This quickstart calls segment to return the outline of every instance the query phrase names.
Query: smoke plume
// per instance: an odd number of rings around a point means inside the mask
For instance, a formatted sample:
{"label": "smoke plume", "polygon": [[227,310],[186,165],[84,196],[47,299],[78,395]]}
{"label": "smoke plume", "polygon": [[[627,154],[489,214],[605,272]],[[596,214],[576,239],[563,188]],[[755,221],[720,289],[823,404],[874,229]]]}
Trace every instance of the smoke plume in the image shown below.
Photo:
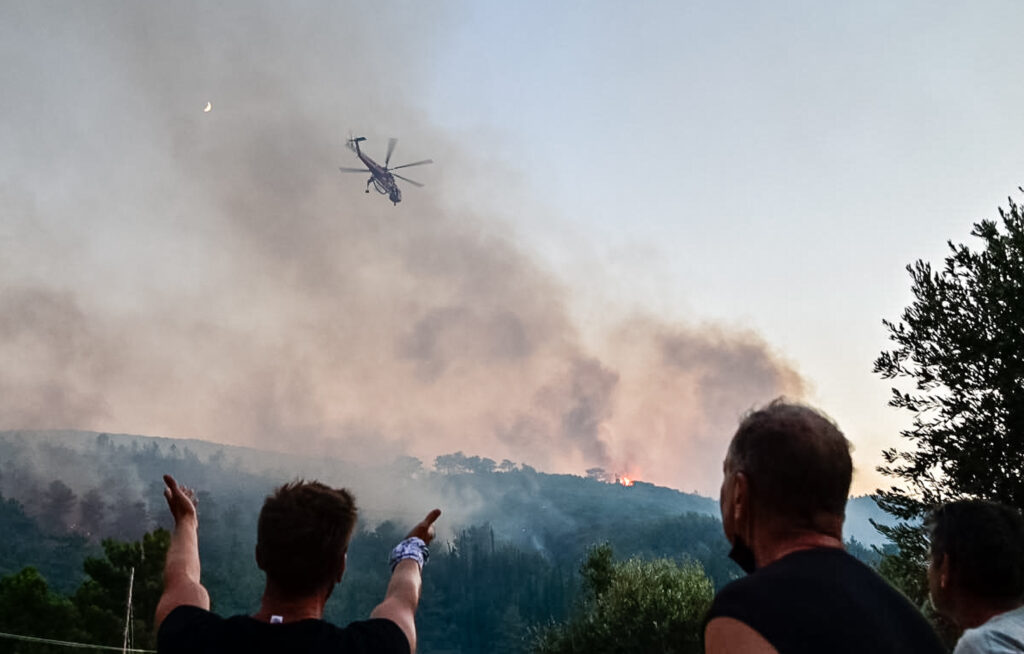
{"label": "smoke plume", "polygon": [[[742,411],[780,394],[801,395],[802,378],[754,333],[707,326],[666,324],[657,317],[611,317],[621,327],[595,335],[571,317],[572,288],[540,264],[499,217],[500,188],[481,171],[481,160],[435,125],[415,103],[431,91],[428,51],[444,46],[443,7],[311,2],[300,7],[247,1],[220,3],[7,3],[0,11],[0,84],[5,90],[0,113],[0,429],[74,428],[205,439],[285,451],[326,452],[358,461],[408,454],[426,459],[457,450],[530,463],[542,469],[580,473],[592,465],[685,489],[715,487],[725,443]],[[350,127],[366,137],[368,154],[383,156],[387,136],[401,136],[394,162],[432,157],[439,163],[408,173],[428,186],[405,189],[405,201],[395,208],[381,196],[362,194],[364,179],[336,171],[356,162],[343,145]]]}

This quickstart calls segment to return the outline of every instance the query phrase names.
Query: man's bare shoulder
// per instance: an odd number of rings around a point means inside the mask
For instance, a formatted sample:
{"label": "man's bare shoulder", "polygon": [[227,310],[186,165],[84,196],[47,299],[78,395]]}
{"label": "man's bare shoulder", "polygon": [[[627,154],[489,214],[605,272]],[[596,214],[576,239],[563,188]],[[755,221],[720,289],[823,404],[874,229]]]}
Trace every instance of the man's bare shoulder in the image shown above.
{"label": "man's bare shoulder", "polygon": [[705,629],[705,654],[778,654],[776,649],[756,631],[741,621],[731,617],[718,617],[709,621]]}

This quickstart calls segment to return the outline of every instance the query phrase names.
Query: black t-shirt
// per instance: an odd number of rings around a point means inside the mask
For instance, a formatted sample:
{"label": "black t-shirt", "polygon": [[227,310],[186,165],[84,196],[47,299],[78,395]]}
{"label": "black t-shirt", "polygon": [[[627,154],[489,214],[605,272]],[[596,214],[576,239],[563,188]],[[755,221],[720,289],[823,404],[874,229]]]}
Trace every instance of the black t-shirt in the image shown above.
{"label": "black t-shirt", "polygon": [[839,548],[816,548],[792,553],[723,588],[716,596],[707,618],[727,617],[737,619],[755,630],[781,654],[819,654],[824,652],[859,654],[939,654],[946,652],[934,631],[923,616],[909,601],[866,565]]}
{"label": "black t-shirt", "polygon": [[411,654],[407,637],[394,622],[386,619],[373,619],[351,623],[343,629],[323,620],[309,619],[283,624],[270,624],[245,616],[222,617],[194,606],[178,606],[166,617],[158,632],[158,653],[163,654],[260,654],[267,653],[312,654],[327,653],[338,654],[359,653]]}

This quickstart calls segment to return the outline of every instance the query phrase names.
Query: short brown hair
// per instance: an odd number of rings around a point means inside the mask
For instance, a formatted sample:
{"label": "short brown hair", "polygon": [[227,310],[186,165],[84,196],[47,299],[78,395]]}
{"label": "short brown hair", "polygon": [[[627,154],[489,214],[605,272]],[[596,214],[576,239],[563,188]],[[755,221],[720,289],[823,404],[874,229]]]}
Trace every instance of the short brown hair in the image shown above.
{"label": "short brown hair", "polygon": [[930,512],[925,523],[931,542],[932,559],[938,564],[948,556],[951,581],[957,589],[974,597],[994,601],[1018,601],[1024,597],[1024,518],[1017,508],[986,500],[960,500],[937,507]]}
{"label": "short brown hair", "polygon": [[833,421],[815,409],[779,398],[764,408],[750,412],[741,422],[728,450],[727,461],[732,469],[744,472],[748,479],[755,508],[790,527],[816,529],[818,517],[824,514],[843,517],[852,477],[852,463],[849,443]]}
{"label": "short brown hair", "polygon": [[333,489],[319,482],[299,480],[279,487],[265,501],[258,520],[257,560],[269,579],[281,592],[297,597],[313,594],[326,587],[332,587],[342,569],[344,555],[357,520],[357,510],[353,496],[346,489]]}

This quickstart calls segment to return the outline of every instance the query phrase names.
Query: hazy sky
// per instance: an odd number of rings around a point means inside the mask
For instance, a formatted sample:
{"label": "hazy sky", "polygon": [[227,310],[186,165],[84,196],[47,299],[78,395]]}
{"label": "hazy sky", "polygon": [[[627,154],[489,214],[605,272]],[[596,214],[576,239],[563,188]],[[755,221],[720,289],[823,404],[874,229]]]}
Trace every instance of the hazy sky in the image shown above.
{"label": "hazy sky", "polygon": [[[881,323],[909,302],[907,262],[942,257],[946,239],[965,240],[972,221],[991,216],[1024,179],[1018,120],[1024,113],[1020,3],[597,3],[163,3],[0,3],[0,389],[0,428],[81,428],[186,437],[283,449],[323,448],[360,458],[454,451],[530,462],[545,470],[581,472],[594,464],[687,490],[716,491],[723,446],[742,411],[784,393],[822,405],[856,444],[857,491],[876,488],[874,466],[905,420],[886,406],[889,385],[871,375],[871,362],[886,343]],[[408,172],[426,188],[405,187],[401,206],[361,192],[366,179],[335,170],[358,163],[343,146],[349,132],[366,136],[368,153],[382,156],[388,136],[400,137],[395,163],[431,157],[438,163]]]}

